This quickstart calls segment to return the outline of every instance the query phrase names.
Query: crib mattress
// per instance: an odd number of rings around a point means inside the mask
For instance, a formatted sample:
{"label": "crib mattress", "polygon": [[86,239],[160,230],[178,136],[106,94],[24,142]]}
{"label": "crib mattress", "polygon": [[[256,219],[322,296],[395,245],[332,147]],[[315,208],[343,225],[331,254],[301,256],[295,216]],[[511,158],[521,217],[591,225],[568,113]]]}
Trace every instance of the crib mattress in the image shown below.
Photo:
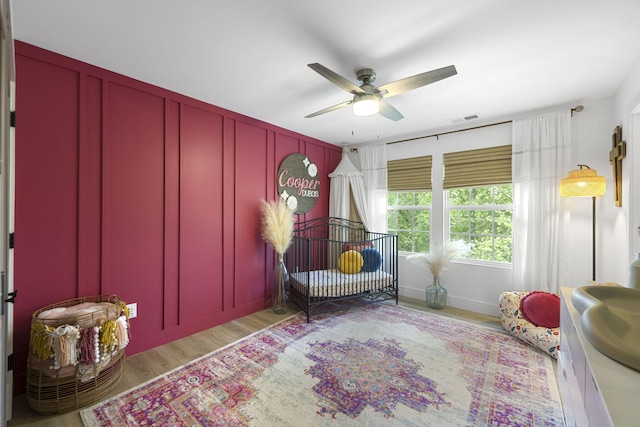
{"label": "crib mattress", "polygon": [[361,272],[353,274],[342,273],[339,269],[330,269],[326,270],[317,270],[309,272],[301,272],[291,273],[291,286],[306,296],[308,291],[311,297],[338,297],[352,295],[368,291],[375,291],[393,286],[393,276],[390,274],[381,270],[373,272]]}

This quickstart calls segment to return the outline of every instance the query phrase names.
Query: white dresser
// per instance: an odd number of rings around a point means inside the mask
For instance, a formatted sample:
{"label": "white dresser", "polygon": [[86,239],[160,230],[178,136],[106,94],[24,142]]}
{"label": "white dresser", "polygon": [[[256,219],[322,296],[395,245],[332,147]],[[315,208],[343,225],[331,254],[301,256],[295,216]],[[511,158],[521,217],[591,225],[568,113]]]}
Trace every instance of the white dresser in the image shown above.
{"label": "white dresser", "polygon": [[631,426],[636,427],[640,426],[640,373],[609,358],[595,349],[583,335],[581,324],[581,314],[576,311],[571,301],[572,288],[561,288],[561,342],[558,357],[558,380],[567,427],[605,427],[609,426],[622,427]]}

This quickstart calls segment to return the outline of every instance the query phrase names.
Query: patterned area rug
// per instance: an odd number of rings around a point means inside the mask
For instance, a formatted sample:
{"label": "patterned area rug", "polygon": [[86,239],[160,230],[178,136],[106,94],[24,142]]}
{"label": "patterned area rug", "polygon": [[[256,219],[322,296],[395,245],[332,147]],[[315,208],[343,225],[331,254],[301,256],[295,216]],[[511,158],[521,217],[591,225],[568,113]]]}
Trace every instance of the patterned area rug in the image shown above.
{"label": "patterned area rug", "polygon": [[83,422],[89,426],[384,426],[563,426],[563,419],[552,359],[547,355],[500,331],[445,317],[389,304],[376,304],[313,317],[309,325],[303,315],[296,315],[113,398],[81,411]]}

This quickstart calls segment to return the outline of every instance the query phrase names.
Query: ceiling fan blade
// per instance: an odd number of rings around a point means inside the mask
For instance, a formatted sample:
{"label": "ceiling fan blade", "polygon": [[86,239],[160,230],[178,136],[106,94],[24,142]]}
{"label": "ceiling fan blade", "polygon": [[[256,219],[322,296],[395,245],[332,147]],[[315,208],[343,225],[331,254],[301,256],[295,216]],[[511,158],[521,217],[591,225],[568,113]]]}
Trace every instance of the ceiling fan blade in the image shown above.
{"label": "ceiling fan blade", "polygon": [[407,92],[452,76],[457,74],[456,67],[452,65],[446,67],[422,73],[380,86],[377,88],[377,92],[381,94],[384,98],[388,98],[394,96]]}
{"label": "ceiling fan blade", "polygon": [[363,94],[364,92],[359,86],[338,74],[318,63],[314,63],[312,64],[308,64],[308,66],[321,75],[339,87],[350,93],[355,94]]}
{"label": "ceiling fan blade", "polygon": [[396,121],[400,120],[405,117],[395,108],[389,103],[383,99],[379,99],[379,114],[391,120]]}
{"label": "ceiling fan blade", "polygon": [[305,116],[305,118],[310,118],[330,112],[347,106],[352,104],[353,102],[354,101],[350,100],[335,105]]}

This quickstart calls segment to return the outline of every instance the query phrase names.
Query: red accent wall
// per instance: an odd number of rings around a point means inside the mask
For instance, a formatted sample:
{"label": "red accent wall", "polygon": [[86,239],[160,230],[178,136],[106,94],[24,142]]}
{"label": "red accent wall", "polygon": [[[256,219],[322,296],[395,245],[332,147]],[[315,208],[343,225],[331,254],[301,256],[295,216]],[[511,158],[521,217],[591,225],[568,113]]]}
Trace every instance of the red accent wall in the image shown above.
{"label": "red accent wall", "polygon": [[16,395],[24,392],[31,314],[43,306],[73,298],[101,294],[116,294],[127,302],[137,302],[139,316],[131,321],[132,340],[126,352],[130,355],[265,308],[269,302],[268,282],[274,261],[273,252],[260,238],[260,199],[273,200],[276,196],[276,175],[280,162],[290,153],[303,152],[318,165],[322,191],[318,204],[299,220],[327,216],[329,201],[329,174],[341,159],[341,148],[23,43],[16,42],[16,154],[15,287],[18,291],[14,314],[14,370]]}

